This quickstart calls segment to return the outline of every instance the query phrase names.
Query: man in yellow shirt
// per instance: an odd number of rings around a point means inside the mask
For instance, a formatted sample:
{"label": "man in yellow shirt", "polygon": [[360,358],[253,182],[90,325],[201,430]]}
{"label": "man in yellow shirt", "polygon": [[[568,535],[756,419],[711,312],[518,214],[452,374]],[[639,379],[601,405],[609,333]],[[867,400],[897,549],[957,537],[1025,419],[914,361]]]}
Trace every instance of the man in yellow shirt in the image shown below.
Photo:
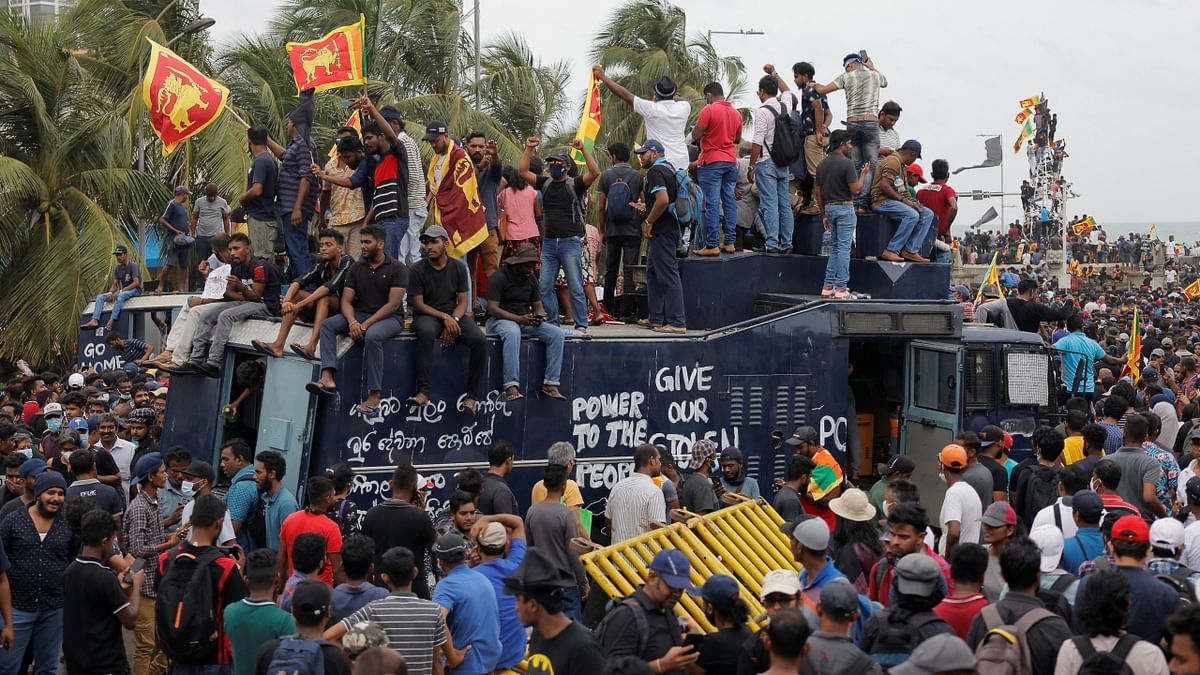
{"label": "man in yellow shirt", "polygon": [[[584,500],[577,482],[573,479],[567,478],[561,503],[576,512],[579,536],[590,540],[590,533],[586,530],[582,521],[581,511],[584,504]],[[552,465],[566,466],[568,477],[574,473],[576,452],[573,446],[568,442],[556,442],[547,451],[547,464]],[[531,503],[536,504],[545,500],[547,492],[542,481],[540,479],[533,487],[531,495]]]}
{"label": "man in yellow shirt", "polygon": [[1070,410],[1066,416],[1066,435],[1062,459],[1064,465],[1070,465],[1080,460],[1085,456],[1084,447],[1083,427],[1088,423],[1087,414],[1081,410]]}

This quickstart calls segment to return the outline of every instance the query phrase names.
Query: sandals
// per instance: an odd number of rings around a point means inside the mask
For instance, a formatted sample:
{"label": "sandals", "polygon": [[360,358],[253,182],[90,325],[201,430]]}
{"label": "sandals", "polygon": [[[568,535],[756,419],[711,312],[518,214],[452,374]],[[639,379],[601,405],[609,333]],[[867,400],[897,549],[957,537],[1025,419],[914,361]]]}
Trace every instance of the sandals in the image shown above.
{"label": "sandals", "polygon": [[430,401],[428,396],[424,394],[419,393],[407,398],[405,402],[407,406],[420,408],[428,404]]}
{"label": "sandals", "polygon": [[329,397],[336,395],[336,389],[327,387],[318,382],[314,381],[306,384],[305,389],[310,393],[318,396]]}
{"label": "sandals", "polygon": [[464,398],[459,406],[459,412],[467,412],[473,415],[475,414],[477,406],[477,401],[472,398]]}
{"label": "sandals", "polygon": [[319,359],[314,352],[297,343],[289,343],[289,349],[294,353],[308,360],[315,361]]}
{"label": "sandals", "polygon": [[520,400],[524,398],[523,394],[520,393],[519,388],[514,385],[507,388],[506,387],[505,400],[509,402]]}
{"label": "sandals", "polygon": [[542,389],[542,394],[548,398],[564,401],[568,398],[554,385],[544,385]]}
{"label": "sandals", "polygon": [[265,355],[273,357],[279,356],[270,348],[270,344],[264,341],[255,339],[251,341],[251,346],[257,351]]}

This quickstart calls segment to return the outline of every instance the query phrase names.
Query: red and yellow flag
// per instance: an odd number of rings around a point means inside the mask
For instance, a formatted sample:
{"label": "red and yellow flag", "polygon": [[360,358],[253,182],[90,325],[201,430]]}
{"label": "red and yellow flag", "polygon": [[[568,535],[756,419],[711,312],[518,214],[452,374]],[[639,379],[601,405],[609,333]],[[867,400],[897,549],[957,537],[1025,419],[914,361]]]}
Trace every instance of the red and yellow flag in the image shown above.
{"label": "red and yellow flag", "polygon": [[1095,219],[1091,216],[1072,224],[1072,231],[1078,236],[1082,236],[1090,232],[1095,227]]}
{"label": "red and yellow flag", "polygon": [[192,65],[167,48],[150,41],[152,47],[149,62],[142,85],[144,103],[149,110],[150,124],[163,143],[162,156],[168,156],[178,144],[206,128],[221,114],[228,100],[229,90],[218,82],[203,75]]}
{"label": "red and yellow flag", "polygon": [[321,38],[308,42],[288,42],[286,48],[298,91],[313,89],[319,91],[351,85],[365,85],[367,80],[364,36],[365,30],[365,18],[361,15],[357,23],[335,29]]}
{"label": "red and yellow flag", "polygon": [[[356,130],[361,139],[362,127],[360,112],[356,109],[343,126],[352,128]],[[337,156],[338,153],[336,143],[329,149],[328,157],[331,159]]]}
{"label": "red and yellow flag", "polygon": [[[485,216],[485,209],[480,196],[474,165],[463,149],[451,141],[447,152],[443,155],[435,155],[428,170],[427,180],[434,194],[430,212],[431,222],[441,224],[449,234],[448,251],[452,257],[461,258],[488,238]],[[434,179],[439,170],[441,178],[440,182]]]}
{"label": "red and yellow flag", "polygon": [[1033,137],[1036,133],[1036,129],[1032,119],[1027,119],[1024,124],[1013,147],[1014,153],[1019,152],[1026,140]]}
{"label": "red and yellow flag", "polygon": [[1042,101],[1041,100],[1040,96],[1034,96],[1024,99],[1019,102],[1019,107],[1022,109],[1032,108]]}
{"label": "red and yellow flag", "polygon": [[980,286],[975,302],[976,306],[984,301],[984,288],[991,283],[996,288],[997,292],[1003,293],[998,271],[998,252],[994,252],[991,263],[983,281]]}
{"label": "red and yellow flag", "polygon": [[[576,135],[576,139],[582,141],[589,153],[595,154],[595,142],[601,126],[601,107],[600,84],[594,75],[590,77],[588,93],[584,105],[580,123]],[[582,166],[585,162],[582,152],[572,149],[571,156],[577,165]]]}
{"label": "red and yellow flag", "polygon": [[1131,376],[1135,384],[1140,376],[1141,368],[1141,353],[1142,349],[1141,340],[1140,319],[1139,310],[1135,307],[1130,332],[1130,338],[1128,344],[1126,359],[1126,363],[1120,377]]}
{"label": "red and yellow flag", "polygon": [[1182,289],[1182,293],[1189,301],[1195,299],[1196,297],[1200,297],[1200,278],[1199,278]]}
{"label": "red and yellow flag", "polygon": [[1015,116],[1014,121],[1018,124],[1023,124],[1025,121],[1027,119],[1034,114],[1033,109],[1024,109]]}

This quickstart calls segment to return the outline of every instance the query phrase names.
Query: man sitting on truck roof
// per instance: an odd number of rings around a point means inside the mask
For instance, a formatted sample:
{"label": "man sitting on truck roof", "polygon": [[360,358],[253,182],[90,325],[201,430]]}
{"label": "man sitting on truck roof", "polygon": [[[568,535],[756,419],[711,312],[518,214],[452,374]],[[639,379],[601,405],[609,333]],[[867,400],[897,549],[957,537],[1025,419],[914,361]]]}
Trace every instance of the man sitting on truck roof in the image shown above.
{"label": "man sitting on truck roof", "polygon": [[339,311],[339,297],[348,270],[353,261],[350,256],[344,253],[344,235],[336,229],[326,228],[319,232],[319,253],[322,262],[290,285],[282,302],[282,319],[275,341],[270,343],[260,340],[252,340],[252,345],[259,351],[271,356],[282,357],[284,344],[296,319],[312,323],[312,331],[307,344],[293,343],[289,345],[291,351],[310,360],[317,360],[315,351],[321,323],[331,314]]}

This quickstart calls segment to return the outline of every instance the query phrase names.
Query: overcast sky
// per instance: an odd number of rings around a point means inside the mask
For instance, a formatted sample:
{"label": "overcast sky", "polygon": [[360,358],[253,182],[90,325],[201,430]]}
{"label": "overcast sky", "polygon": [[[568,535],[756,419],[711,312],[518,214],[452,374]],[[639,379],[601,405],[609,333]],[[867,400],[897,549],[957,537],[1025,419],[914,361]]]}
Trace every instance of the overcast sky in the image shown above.
{"label": "overcast sky", "polygon": [[[882,96],[895,100],[905,109],[897,128],[903,138],[916,138],[924,144],[924,164],[945,157],[953,168],[978,163],[983,157],[983,140],[975,134],[1004,134],[1006,190],[1016,191],[1029,169],[1024,154],[1011,154],[1018,126],[1013,121],[1019,99],[1044,92],[1059,117],[1058,137],[1066,139],[1070,156],[1063,171],[1081,197],[1068,205],[1072,213],[1090,213],[1102,222],[1200,221],[1193,209],[1194,177],[1183,167],[1195,160],[1200,143],[1187,120],[1200,106],[1200,90],[1195,85],[1194,27],[1200,22],[1200,3],[1189,0],[1059,0],[1034,5],[930,0],[917,3],[858,0],[851,11],[841,3],[791,3],[774,0],[678,0],[688,13],[688,31],[755,29],[766,32],[761,36],[714,35],[713,42],[720,53],[741,56],[752,84],[768,61],[789,72],[791,63],[804,59],[814,64],[820,83],[838,75],[843,54],[865,48],[890,82]],[[510,31],[521,32],[541,60],[569,59],[573,75],[571,96],[578,96],[586,86],[590,41],[619,0],[593,0],[583,5],[556,0],[521,0],[519,12],[511,11],[517,0],[482,0],[483,39]],[[281,3],[268,0],[200,0],[201,12],[218,20],[213,35],[221,41],[261,23]],[[1000,169],[969,170],[950,179],[959,193],[972,189],[999,190]],[[974,221],[992,202],[962,200],[959,223]],[[844,119],[845,95],[838,91],[830,97],[836,120]],[[1016,219],[1020,199],[1009,197],[1008,220]],[[738,103],[750,106],[753,91],[747,91]]]}

